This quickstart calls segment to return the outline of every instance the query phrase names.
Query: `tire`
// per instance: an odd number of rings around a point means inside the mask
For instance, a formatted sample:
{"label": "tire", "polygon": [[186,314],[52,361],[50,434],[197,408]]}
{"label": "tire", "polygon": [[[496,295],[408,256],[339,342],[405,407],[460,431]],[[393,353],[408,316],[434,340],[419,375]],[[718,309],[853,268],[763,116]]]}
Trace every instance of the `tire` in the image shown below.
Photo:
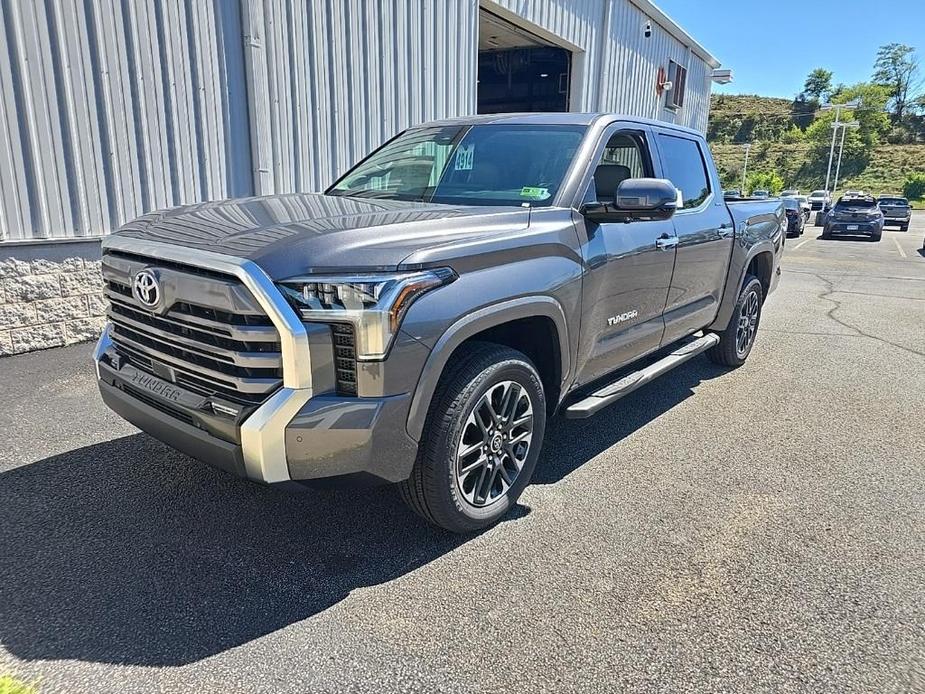
{"label": "tire", "polygon": [[870,240],[873,242],[878,242],[881,240],[882,236],[882,232],[875,235],[871,235]]}
{"label": "tire", "polygon": [[828,240],[832,238],[832,235],[830,231],[824,228],[821,234],[821,238],[824,240]]}
{"label": "tire", "polygon": [[907,232],[909,227],[908,223],[900,226],[900,231],[905,232]]}
{"label": "tire", "polygon": [[[503,346],[487,343],[474,343],[454,357],[455,366],[442,376],[429,409],[419,452],[410,478],[398,484],[401,496],[410,508],[430,523],[456,533],[472,533],[496,523],[512,508],[532,477],[543,441],[546,421],[546,403],[541,379],[535,367],[523,353]],[[532,409],[531,430],[525,451],[522,447],[528,413],[527,406]],[[513,392],[517,405],[504,407],[504,399]],[[508,423],[496,428],[495,424],[505,413]],[[522,424],[507,432],[512,418]],[[487,423],[488,434],[479,422]]]}
{"label": "tire", "polygon": [[[745,279],[731,318],[725,330],[719,333],[720,339],[719,343],[705,352],[709,359],[716,364],[731,367],[738,367],[745,363],[753,347],[759,325],[763,303],[763,289],[760,281],[754,275],[747,275]],[[741,326],[750,334],[743,349],[741,345],[739,330]],[[746,328],[743,323],[747,318],[749,324]]]}

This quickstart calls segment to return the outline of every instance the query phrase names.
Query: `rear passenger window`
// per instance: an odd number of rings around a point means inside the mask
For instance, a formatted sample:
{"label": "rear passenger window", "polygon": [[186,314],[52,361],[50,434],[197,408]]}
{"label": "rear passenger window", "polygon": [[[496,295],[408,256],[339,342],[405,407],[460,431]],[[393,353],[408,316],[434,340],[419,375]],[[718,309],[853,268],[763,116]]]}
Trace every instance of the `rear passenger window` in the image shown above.
{"label": "rear passenger window", "polygon": [[706,200],[710,192],[710,187],[703,155],[697,142],[686,138],[660,134],[659,139],[662,161],[666,177],[681,191],[684,210],[697,207]]}

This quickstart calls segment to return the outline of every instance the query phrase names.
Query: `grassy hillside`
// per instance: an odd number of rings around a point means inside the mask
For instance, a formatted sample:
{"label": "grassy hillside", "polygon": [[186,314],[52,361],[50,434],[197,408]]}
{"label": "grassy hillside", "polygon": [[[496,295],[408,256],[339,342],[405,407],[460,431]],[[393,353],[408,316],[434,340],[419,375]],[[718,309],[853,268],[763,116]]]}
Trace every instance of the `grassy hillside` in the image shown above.
{"label": "grassy hillside", "polygon": [[737,143],[752,142],[764,140],[775,141],[795,123],[794,113],[801,111],[791,100],[753,95],[712,95],[711,107],[707,137],[711,142],[722,143]]}
{"label": "grassy hillside", "polygon": [[[838,193],[848,189],[861,189],[876,195],[880,193],[901,193],[904,180],[910,173],[925,171],[925,145],[881,145],[873,150],[866,168],[853,171],[843,171],[838,187]],[[753,145],[749,158],[749,171],[776,171],[784,179],[786,187],[795,187],[805,191],[824,186],[827,161],[815,161],[811,155],[811,145],[804,143],[789,144],[768,142],[761,142]],[[740,145],[712,143],[711,147],[725,185],[738,187],[744,160],[744,150]]]}

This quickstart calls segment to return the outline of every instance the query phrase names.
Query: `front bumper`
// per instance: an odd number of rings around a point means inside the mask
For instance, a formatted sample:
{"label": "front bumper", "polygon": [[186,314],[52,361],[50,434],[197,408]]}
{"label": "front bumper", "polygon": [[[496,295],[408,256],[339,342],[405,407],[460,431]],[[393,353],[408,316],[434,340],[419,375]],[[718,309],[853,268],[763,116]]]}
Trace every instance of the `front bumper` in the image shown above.
{"label": "front bumper", "polygon": [[[408,477],[417,453],[417,442],[408,435],[406,425],[411,397],[394,379],[382,376],[383,365],[378,363],[368,379],[379,387],[357,397],[335,396],[331,379],[323,375],[334,369],[330,340],[325,343],[312,328],[302,323],[261,270],[251,262],[212,253],[110,236],[104,247],[235,275],[243,281],[279,330],[283,355],[283,384],[261,404],[240,408],[237,414],[220,411],[213,399],[164,380],[120,358],[106,325],[93,354],[102,399],[112,410],[147,433],[190,456],[242,478],[269,484],[327,478],[356,477],[394,483]],[[427,349],[411,339],[394,347],[392,359],[401,360],[400,371],[412,373],[411,363],[425,362]]]}

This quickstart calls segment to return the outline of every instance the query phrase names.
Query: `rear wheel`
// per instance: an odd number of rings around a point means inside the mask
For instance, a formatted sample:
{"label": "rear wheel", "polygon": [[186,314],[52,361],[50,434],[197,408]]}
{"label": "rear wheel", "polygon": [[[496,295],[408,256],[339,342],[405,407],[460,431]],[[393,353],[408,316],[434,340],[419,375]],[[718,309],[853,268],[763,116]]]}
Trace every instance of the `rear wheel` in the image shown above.
{"label": "rear wheel", "polygon": [[900,226],[900,231],[904,232],[908,231],[909,224],[904,224]]}
{"label": "rear wheel", "polygon": [[546,405],[541,380],[534,366],[524,354],[506,347],[487,343],[474,343],[455,356],[456,367],[442,378],[432,402],[417,459],[410,478],[398,485],[402,498],[414,511],[433,524],[457,533],[474,532],[495,523],[513,507],[532,476],[544,437],[546,417]]}
{"label": "rear wheel", "polygon": [[752,275],[747,275],[731,318],[725,330],[719,334],[721,341],[706,353],[710,360],[721,365],[735,367],[742,366],[752,350],[760,321],[763,299],[763,289],[760,281]]}

